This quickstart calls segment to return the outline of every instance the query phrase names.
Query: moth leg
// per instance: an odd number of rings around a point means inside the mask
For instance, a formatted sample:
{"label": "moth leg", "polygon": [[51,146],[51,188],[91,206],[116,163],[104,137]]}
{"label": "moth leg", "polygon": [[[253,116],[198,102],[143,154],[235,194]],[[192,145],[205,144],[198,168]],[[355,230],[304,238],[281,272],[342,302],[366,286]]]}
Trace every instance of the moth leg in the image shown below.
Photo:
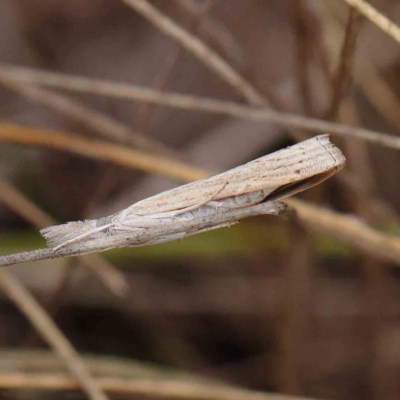
{"label": "moth leg", "polygon": [[93,234],[93,233],[100,232],[106,230],[111,227],[114,226],[114,223],[108,223],[110,224],[103,225],[99,227],[93,229],[89,231],[84,233],[64,242],[57,246],[52,249],[56,251],[63,247],[70,244],[75,243]]}

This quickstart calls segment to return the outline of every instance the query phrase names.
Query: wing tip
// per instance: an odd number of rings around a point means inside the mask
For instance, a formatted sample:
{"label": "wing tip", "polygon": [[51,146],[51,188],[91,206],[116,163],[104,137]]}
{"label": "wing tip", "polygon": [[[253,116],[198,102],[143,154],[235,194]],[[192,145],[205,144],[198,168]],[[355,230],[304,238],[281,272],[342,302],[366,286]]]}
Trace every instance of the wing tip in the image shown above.
{"label": "wing tip", "polygon": [[346,162],[346,158],[343,153],[342,150],[330,141],[330,135],[328,134],[325,134],[317,136],[315,138],[329,153],[335,161],[335,166],[339,169],[343,168],[345,166]]}

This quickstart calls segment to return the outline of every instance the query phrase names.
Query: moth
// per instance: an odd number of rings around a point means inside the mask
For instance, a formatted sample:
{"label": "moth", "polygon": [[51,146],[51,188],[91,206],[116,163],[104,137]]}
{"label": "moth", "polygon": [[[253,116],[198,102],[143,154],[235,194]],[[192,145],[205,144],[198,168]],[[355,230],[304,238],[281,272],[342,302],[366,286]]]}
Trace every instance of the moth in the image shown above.
{"label": "moth", "polygon": [[[269,202],[271,208],[267,207],[271,214],[276,214],[283,208],[279,206],[279,201],[316,185],[332,176],[344,167],[346,160],[340,149],[330,142],[329,135],[320,135],[267,155],[225,172],[172,189],[140,201],[123,210],[103,218],[71,222],[45,228],[40,231],[47,241],[48,245],[56,250],[72,243],[113,235],[124,234],[154,227],[164,223],[194,220],[203,216],[210,216],[228,211],[239,210],[263,202]],[[184,231],[178,234],[156,238],[151,244],[173,240],[196,232]],[[210,230],[231,224],[227,223],[204,229]]]}

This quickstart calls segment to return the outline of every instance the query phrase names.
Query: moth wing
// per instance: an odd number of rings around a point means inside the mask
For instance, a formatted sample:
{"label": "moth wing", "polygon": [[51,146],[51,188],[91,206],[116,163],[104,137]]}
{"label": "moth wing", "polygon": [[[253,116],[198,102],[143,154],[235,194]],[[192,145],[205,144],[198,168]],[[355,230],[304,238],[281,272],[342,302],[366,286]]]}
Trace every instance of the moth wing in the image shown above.
{"label": "moth wing", "polygon": [[320,135],[252,161],[223,173],[169,190],[138,202],[124,210],[127,214],[144,215],[177,210],[203,203],[209,200],[216,200],[270,188],[273,190],[282,186],[310,178],[316,175],[331,172],[330,176],[341,169],[345,163],[345,158],[340,149],[329,141],[329,135]]}

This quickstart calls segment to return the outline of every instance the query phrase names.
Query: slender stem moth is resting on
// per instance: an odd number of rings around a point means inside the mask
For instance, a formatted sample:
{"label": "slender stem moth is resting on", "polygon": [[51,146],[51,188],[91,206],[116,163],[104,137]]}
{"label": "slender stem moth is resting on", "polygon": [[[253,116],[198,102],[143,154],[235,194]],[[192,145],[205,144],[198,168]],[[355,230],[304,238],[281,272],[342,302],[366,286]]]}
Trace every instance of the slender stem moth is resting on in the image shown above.
{"label": "slender stem moth is resting on", "polygon": [[[41,230],[41,234],[46,238],[48,245],[56,250],[70,244],[113,235],[134,233],[140,230],[149,230],[164,223],[188,221],[194,221],[205,216],[211,216],[234,210],[241,210],[262,202],[268,204],[267,211],[271,214],[277,214],[284,209],[279,200],[305,190],[320,183],[338,172],[345,164],[345,158],[340,149],[330,142],[328,135],[320,135],[252,161],[223,173],[169,190],[138,202],[121,211],[99,219],[69,222],[65,224],[48,227]],[[204,231],[238,223],[238,218],[233,218],[230,222],[199,230],[185,230],[179,233],[155,238],[151,243],[143,243],[142,245],[159,243],[181,238]]]}

